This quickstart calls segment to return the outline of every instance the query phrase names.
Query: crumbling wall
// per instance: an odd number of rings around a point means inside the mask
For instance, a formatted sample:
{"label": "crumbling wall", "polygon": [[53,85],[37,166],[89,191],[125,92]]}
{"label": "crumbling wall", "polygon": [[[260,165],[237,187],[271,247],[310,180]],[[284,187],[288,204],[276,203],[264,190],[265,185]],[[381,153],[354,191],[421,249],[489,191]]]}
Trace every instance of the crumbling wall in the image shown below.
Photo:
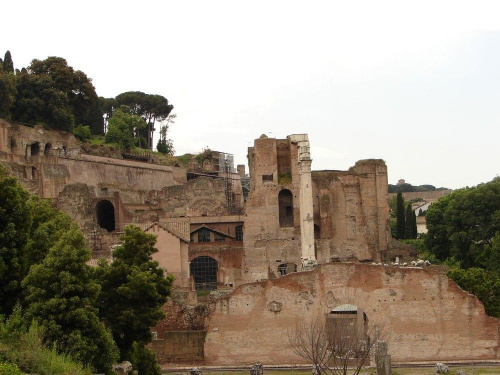
{"label": "crumbling wall", "polygon": [[355,261],[380,261],[387,251],[390,238],[389,217],[389,210],[387,196],[387,169],[385,163],[381,160],[363,160],[358,162],[348,171],[315,171],[312,176],[314,185],[313,194],[315,210],[315,223],[320,231],[320,238],[316,240],[319,260],[326,260],[333,259]]}
{"label": "crumbling wall", "polygon": [[166,217],[190,217],[213,216],[222,216],[230,214],[227,202],[225,184],[224,179],[217,179],[206,177],[201,177],[191,180],[182,185],[165,187],[159,191],[150,191],[148,199],[156,204],[157,208],[161,209]]}
{"label": "crumbling wall", "polygon": [[389,343],[389,351],[394,361],[440,361],[494,359],[499,359],[499,341],[498,320],[486,315],[482,304],[476,297],[463,291],[452,281],[442,274],[430,269],[388,267],[355,263],[332,263],[322,265],[313,271],[294,273],[278,279],[241,285],[228,298],[218,300],[211,318],[205,345],[205,358],[209,365],[240,365],[260,362],[266,364],[285,364],[302,363],[287,345],[287,330],[293,329],[294,325],[318,314],[327,314],[334,308],[344,303],[354,304],[366,313],[369,326],[378,325]]}

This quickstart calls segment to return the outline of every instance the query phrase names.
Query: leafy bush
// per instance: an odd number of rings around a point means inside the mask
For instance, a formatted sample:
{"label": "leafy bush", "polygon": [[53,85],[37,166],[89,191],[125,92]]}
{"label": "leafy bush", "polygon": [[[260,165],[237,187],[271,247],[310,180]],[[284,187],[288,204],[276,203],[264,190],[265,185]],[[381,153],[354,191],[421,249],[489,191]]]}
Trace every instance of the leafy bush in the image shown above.
{"label": "leafy bush", "polygon": [[494,272],[478,268],[471,268],[466,270],[456,267],[448,272],[447,276],[454,280],[460,287],[478,297],[484,305],[487,314],[496,317],[500,317],[500,277]]}
{"label": "leafy bush", "polygon": [[74,128],[73,133],[79,140],[83,142],[90,139],[92,135],[89,126],[79,125],[78,126]]}
{"label": "leafy bush", "polygon": [[[42,375],[64,375],[68,374],[77,375],[88,375],[92,372],[68,356],[59,354],[54,347],[50,348],[43,341],[44,333],[44,329],[34,322],[27,329],[19,307],[16,307],[13,313],[8,320],[0,324],[0,355],[13,365],[8,366],[4,364],[0,365],[0,374],[4,374],[2,365],[11,372],[5,372],[5,374],[14,375],[25,373],[36,373]],[[14,372],[17,367],[18,372]]]}
{"label": "leafy bush", "polygon": [[133,369],[137,371],[139,375],[161,375],[161,370],[159,364],[158,366],[156,355],[150,349],[143,345],[136,342],[134,342],[129,355],[129,359],[133,366]]}
{"label": "leafy bush", "polygon": [[0,375],[23,375],[23,373],[15,364],[5,363],[1,363],[0,361]]}

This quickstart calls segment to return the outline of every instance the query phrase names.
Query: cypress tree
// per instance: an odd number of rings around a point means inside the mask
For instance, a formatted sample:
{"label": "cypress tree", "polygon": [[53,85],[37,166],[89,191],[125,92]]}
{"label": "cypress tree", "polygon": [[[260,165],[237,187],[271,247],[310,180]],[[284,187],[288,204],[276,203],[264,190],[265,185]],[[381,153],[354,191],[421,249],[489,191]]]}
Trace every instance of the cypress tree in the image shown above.
{"label": "cypress tree", "polygon": [[14,73],[14,67],[10,51],[7,51],[5,54],[3,62],[3,69],[5,72]]}
{"label": "cypress tree", "polygon": [[415,216],[412,210],[411,205],[409,202],[406,208],[405,221],[405,238],[408,239],[412,239],[413,237],[413,226],[414,220],[411,216]]}
{"label": "cypress tree", "polygon": [[396,210],[396,238],[399,239],[404,239],[405,237],[405,216],[404,201],[401,190],[400,190],[397,195]]}
{"label": "cypress tree", "polygon": [[415,239],[417,238],[418,234],[417,228],[417,224],[416,215],[412,215],[412,238]]}

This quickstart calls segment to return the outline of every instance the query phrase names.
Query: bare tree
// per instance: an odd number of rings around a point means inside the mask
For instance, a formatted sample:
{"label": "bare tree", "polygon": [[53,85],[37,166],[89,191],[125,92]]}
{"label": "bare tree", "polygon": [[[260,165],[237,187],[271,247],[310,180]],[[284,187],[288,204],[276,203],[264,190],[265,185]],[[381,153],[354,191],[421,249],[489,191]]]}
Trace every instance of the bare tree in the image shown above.
{"label": "bare tree", "polygon": [[375,349],[376,342],[374,330],[367,327],[360,328],[355,324],[356,316],[350,317],[346,315],[342,316],[324,315],[319,314],[308,321],[298,322],[294,329],[288,331],[288,340],[291,348],[297,355],[313,365],[313,370],[315,374],[336,375],[359,374],[360,370],[368,362],[371,352]]}

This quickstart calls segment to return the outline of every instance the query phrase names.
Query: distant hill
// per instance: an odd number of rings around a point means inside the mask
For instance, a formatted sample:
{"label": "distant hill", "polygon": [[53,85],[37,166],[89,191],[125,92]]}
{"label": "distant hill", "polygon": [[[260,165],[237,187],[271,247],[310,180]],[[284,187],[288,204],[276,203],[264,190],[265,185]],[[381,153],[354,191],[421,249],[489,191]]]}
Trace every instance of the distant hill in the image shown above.
{"label": "distant hill", "polygon": [[414,186],[410,184],[406,183],[399,185],[395,185],[389,184],[388,187],[388,193],[397,193],[400,189],[403,193],[408,192],[426,192],[430,191],[449,190],[449,189],[444,187],[436,188],[435,186],[426,184],[424,185]]}

